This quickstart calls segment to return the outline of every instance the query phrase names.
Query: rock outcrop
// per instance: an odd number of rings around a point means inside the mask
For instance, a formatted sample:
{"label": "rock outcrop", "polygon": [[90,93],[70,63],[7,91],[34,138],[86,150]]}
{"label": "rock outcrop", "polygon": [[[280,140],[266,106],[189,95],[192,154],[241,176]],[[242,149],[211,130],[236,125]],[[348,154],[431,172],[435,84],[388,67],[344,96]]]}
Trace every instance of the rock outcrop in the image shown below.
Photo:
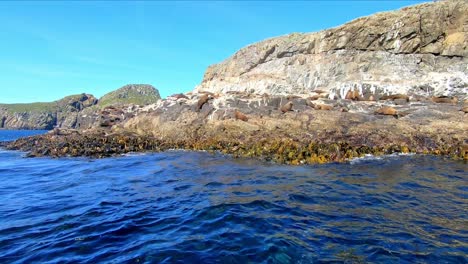
{"label": "rock outcrop", "polygon": [[11,129],[40,129],[49,130],[56,126],[71,127],[75,127],[76,123],[76,117],[78,113],[86,108],[96,105],[98,101],[92,94],[81,94],[68,96],[60,100],[48,103],[13,104],[0,104],[0,128]]}
{"label": "rock outcrop", "polygon": [[300,34],[296,33],[266,40],[245,47],[226,60],[207,69],[202,82],[196,89],[216,93],[225,93],[231,91],[262,94],[307,94],[314,90],[321,90],[327,92],[329,98],[345,98],[349,91],[356,91],[362,96],[393,94],[422,95],[426,96],[439,95],[466,97],[468,89],[468,2],[463,0],[446,0],[406,7],[398,11],[379,13],[366,17],[359,18],[339,27],[315,33]]}
{"label": "rock outcrop", "polygon": [[28,151],[30,156],[82,156],[103,157],[135,151],[163,151],[169,149],[182,149],[216,151],[238,157],[252,157],[295,165],[344,161],[367,154],[413,153],[443,155],[458,159],[468,160],[468,126],[466,110],[467,78],[467,3],[460,1],[440,1],[358,19],[341,27],[311,34],[294,34],[264,41],[241,50],[223,63],[209,67],[201,85],[192,92],[174,95],[142,107],[130,105],[109,106],[102,102],[110,98],[114,101],[133,93],[123,89],[104,97],[95,105],[78,112],[77,130],[54,129],[51,133],[22,139],[6,144],[7,148]]}
{"label": "rock outcrop", "polygon": [[[98,125],[106,119],[106,107],[121,107],[123,112],[131,112],[133,108],[136,108],[157,102],[160,98],[159,91],[150,85],[134,85],[127,85],[115,91],[109,93],[100,98],[99,100],[90,94],[81,94],[69,96],[54,102],[44,103],[14,104],[0,104],[0,128],[9,129],[40,129],[49,130],[55,127],[68,128],[89,128],[93,126]],[[123,120],[131,115],[126,114],[119,117]]]}
{"label": "rock outcrop", "polygon": [[[468,145],[468,126],[467,117],[458,105],[434,102],[430,100],[401,103],[390,99],[386,101],[364,101],[317,99],[312,105],[307,98],[292,96],[260,96],[243,94],[212,96],[206,97],[206,93],[187,94],[187,98],[172,97],[133,111],[136,116],[123,120],[113,119],[85,131],[54,131],[46,135],[21,139],[7,145],[7,148],[28,151],[30,156],[80,156],[105,157],[135,151],[162,151],[170,149],[182,149],[215,151],[240,157],[251,157],[294,165],[332,162],[341,162],[368,154],[378,155],[396,153],[412,153],[445,155],[458,159],[468,160],[466,149]],[[126,114],[115,109],[107,109],[109,117],[119,117]],[[208,98],[199,109],[199,98]],[[283,111],[283,105],[289,105],[287,111]]]}

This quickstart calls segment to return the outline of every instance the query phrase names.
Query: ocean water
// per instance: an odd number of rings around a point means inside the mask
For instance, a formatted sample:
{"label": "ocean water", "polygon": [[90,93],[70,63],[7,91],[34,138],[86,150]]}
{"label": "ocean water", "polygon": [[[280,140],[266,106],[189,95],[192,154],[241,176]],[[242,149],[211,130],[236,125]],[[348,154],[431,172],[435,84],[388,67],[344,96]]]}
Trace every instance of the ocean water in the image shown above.
{"label": "ocean water", "polygon": [[[351,163],[301,167],[279,165],[200,152],[176,151],[152,154],[133,154],[121,157],[102,159],[72,158],[53,159],[47,158],[23,158],[24,153],[0,150],[0,263],[468,263],[468,163],[427,156],[388,157],[380,159],[362,159]],[[0,131],[0,138],[13,140],[15,132]]]}

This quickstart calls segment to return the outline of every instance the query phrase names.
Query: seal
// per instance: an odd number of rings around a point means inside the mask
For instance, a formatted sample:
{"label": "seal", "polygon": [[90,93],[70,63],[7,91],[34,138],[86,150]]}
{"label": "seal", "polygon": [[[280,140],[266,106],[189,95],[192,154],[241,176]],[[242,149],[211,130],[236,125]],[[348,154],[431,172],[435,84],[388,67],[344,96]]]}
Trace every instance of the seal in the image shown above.
{"label": "seal", "polygon": [[395,117],[398,118],[398,114],[397,110],[392,107],[386,106],[384,106],[374,112],[375,114],[382,115],[390,115]]}
{"label": "seal", "polygon": [[287,96],[287,98],[288,102],[290,100],[301,98],[300,96],[294,95],[291,95]]}
{"label": "seal", "polygon": [[447,103],[456,104],[458,102],[458,98],[456,97],[438,96],[440,97],[432,97],[431,100],[432,101],[436,103]]}
{"label": "seal", "polygon": [[315,107],[313,107],[317,110],[333,110],[333,106],[332,105],[320,104],[315,104]]}
{"label": "seal", "polygon": [[346,94],[345,99],[349,100],[353,100],[354,99],[353,92],[354,91],[349,90]]}
{"label": "seal", "polygon": [[197,109],[196,109],[197,111],[201,110],[202,106],[209,100],[209,95],[207,94],[203,94],[198,100],[197,105]]}
{"label": "seal", "polygon": [[393,100],[391,101],[398,99],[403,99],[407,101],[408,103],[409,101],[409,96],[401,94],[395,94],[393,95],[385,95],[380,98],[380,100]]}
{"label": "seal", "polygon": [[322,98],[322,96],[318,94],[316,95],[314,95],[307,98],[312,101],[317,100],[320,98]]}
{"label": "seal", "polygon": [[280,108],[281,112],[285,113],[289,111],[292,111],[293,104],[290,100],[289,102],[285,104]]}
{"label": "seal", "polygon": [[359,100],[360,99],[360,95],[358,90],[354,90],[353,93],[353,100]]}
{"label": "seal", "polygon": [[463,106],[460,110],[461,111],[465,113],[468,113],[468,105]]}
{"label": "seal", "polygon": [[349,90],[346,94],[345,99],[352,100],[358,100],[360,99],[360,95],[358,90]]}
{"label": "seal", "polygon": [[243,113],[239,111],[236,108],[234,115],[235,113],[235,119],[241,120],[245,122],[249,121],[248,120],[248,117]]}

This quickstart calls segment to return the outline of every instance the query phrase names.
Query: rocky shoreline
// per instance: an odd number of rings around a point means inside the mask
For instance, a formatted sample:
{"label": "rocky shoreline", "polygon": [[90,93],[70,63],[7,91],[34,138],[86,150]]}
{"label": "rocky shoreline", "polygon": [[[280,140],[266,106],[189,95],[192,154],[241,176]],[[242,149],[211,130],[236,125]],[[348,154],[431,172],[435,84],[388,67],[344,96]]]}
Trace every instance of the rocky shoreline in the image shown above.
{"label": "rocky shoreline", "polygon": [[103,122],[98,126],[85,130],[56,129],[48,134],[19,139],[6,145],[7,149],[27,151],[29,157],[46,156],[56,157],[71,156],[105,157],[132,152],[157,152],[171,149],[200,150],[218,152],[236,157],[250,157],[292,165],[334,162],[342,162],[368,154],[379,155],[398,153],[413,153],[441,155],[468,161],[468,127],[464,110],[464,103],[451,98],[435,98],[417,101],[403,96],[381,96],[387,100],[370,101],[347,99],[332,100],[321,98],[319,93],[307,96],[276,96],[244,94],[219,95],[208,93],[175,95],[156,104],[138,108],[132,118],[111,124]]}
{"label": "rocky shoreline", "polygon": [[27,121],[45,117],[58,127],[46,135],[24,138],[7,144],[6,148],[27,151],[30,156],[78,156],[105,157],[129,152],[156,151],[176,149],[216,151],[238,157],[252,157],[288,164],[310,164],[330,162],[341,162],[368,154],[414,153],[442,155],[457,159],[468,160],[468,73],[467,1],[447,0],[426,3],[356,19],[339,27],[312,33],[295,33],[258,42],[241,49],[229,58],[208,68],[201,83],[192,92],[172,95],[161,101],[158,90],[149,85],[128,85],[97,100],[89,96],[80,96],[78,102],[61,99],[58,114],[49,118],[50,104],[18,105],[0,105],[1,127],[31,127]]}

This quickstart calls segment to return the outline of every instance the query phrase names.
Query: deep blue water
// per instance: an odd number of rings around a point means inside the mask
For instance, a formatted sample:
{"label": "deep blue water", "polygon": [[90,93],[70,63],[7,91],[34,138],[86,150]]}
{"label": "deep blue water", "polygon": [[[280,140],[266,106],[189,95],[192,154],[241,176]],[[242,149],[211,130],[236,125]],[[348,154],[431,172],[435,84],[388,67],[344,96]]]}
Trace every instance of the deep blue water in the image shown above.
{"label": "deep blue water", "polygon": [[0,130],[0,141],[8,141],[17,139],[21,137],[43,134],[47,132],[47,130]]}
{"label": "deep blue water", "polygon": [[409,156],[357,161],[352,163],[300,167],[277,165],[198,152],[169,152],[102,159],[70,158],[57,159],[41,158],[22,158],[23,153],[0,150],[0,263],[274,263],[357,263],[361,262],[382,263],[468,263],[468,185],[467,164],[433,157]]}

